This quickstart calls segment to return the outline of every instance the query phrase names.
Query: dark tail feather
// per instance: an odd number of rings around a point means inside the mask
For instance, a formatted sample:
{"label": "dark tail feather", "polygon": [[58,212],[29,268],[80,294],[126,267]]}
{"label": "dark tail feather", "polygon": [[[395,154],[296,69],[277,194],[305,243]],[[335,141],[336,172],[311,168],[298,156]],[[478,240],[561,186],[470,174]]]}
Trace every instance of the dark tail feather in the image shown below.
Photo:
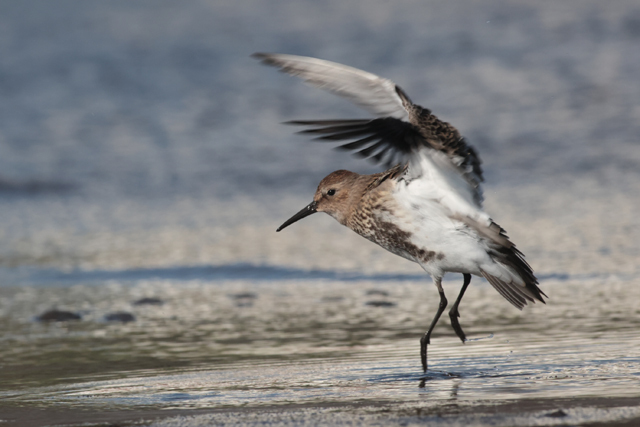
{"label": "dark tail feather", "polygon": [[517,308],[521,310],[527,303],[527,299],[514,291],[510,285],[499,279],[494,276],[488,274],[482,270],[481,271],[483,276],[504,298]]}
{"label": "dark tail feather", "polygon": [[492,250],[491,254],[494,261],[508,267],[516,273],[525,282],[525,288],[515,283],[507,283],[502,280],[483,271],[482,274],[497,291],[517,308],[522,309],[529,302],[539,301],[545,303],[543,296],[548,298],[546,294],[538,287],[538,281],[533,272],[529,264],[525,261],[522,253],[513,244],[511,247],[499,246]]}
{"label": "dark tail feather", "polygon": [[525,283],[526,288],[535,299],[541,302],[545,303],[543,296],[548,298],[546,294],[538,287],[538,281],[529,265],[524,258],[524,256],[514,245],[510,248],[501,248],[498,255],[495,260],[511,268],[522,278]]}
{"label": "dark tail feather", "polygon": [[533,272],[531,267],[524,258],[524,256],[508,238],[504,229],[493,221],[489,229],[494,233],[486,236],[493,241],[489,253],[494,261],[508,267],[520,277],[525,282],[525,288],[514,283],[506,283],[495,277],[492,278],[493,282],[487,278],[488,274],[482,273],[496,289],[502,288],[516,294],[515,299],[521,303],[517,304],[510,300],[515,306],[521,309],[528,301],[535,302],[536,300],[545,303],[543,296],[549,298],[538,286],[538,281]]}

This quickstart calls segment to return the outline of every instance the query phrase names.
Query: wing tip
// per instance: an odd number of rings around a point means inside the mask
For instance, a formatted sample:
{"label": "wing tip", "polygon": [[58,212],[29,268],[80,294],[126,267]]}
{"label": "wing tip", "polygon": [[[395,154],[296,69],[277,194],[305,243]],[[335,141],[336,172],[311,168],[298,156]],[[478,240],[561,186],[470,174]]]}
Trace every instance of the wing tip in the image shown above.
{"label": "wing tip", "polygon": [[262,64],[271,66],[280,67],[282,66],[281,62],[277,58],[278,54],[261,52],[255,52],[249,56],[261,62]]}
{"label": "wing tip", "polygon": [[260,52],[256,52],[252,54],[251,53],[250,57],[259,60],[264,60],[270,57],[271,55],[270,53]]}

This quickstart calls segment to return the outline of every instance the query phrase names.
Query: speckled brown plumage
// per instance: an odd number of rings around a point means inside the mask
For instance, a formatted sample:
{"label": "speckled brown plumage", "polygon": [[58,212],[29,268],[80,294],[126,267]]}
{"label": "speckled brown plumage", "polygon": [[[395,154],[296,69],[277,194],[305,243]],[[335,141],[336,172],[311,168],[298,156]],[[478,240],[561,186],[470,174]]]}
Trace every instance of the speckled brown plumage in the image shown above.
{"label": "speckled brown plumage", "polygon": [[395,254],[413,261],[426,263],[434,259],[443,260],[444,254],[422,248],[411,242],[412,233],[402,229],[387,218],[392,218],[396,215],[395,206],[391,192],[396,184],[393,180],[401,173],[402,168],[397,167],[379,174],[359,176],[364,181],[370,181],[366,186],[366,190],[351,208],[346,224],[351,229],[362,236]]}

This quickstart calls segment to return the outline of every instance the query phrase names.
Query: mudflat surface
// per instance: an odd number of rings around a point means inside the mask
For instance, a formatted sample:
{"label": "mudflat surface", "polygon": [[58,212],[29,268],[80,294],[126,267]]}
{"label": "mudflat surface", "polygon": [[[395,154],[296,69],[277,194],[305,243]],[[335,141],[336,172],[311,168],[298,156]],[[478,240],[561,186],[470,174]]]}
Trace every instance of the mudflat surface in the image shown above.
{"label": "mudflat surface", "polygon": [[456,426],[477,425],[550,425],[633,426],[640,420],[640,412],[636,398],[585,398],[581,399],[531,399],[510,401],[453,403],[433,405],[423,403],[409,404],[401,402],[378,402],[342,404],[284,405],[260,407],[183,410],[158,410],[148,409],[120,411],[62,411],[51,409],[41,409],[3,408],[4,418],[9,424],[18,419],[21,426],[36,427],[61,424],[108,425],[142,425],[159,426],[254,425],[442,425]]}

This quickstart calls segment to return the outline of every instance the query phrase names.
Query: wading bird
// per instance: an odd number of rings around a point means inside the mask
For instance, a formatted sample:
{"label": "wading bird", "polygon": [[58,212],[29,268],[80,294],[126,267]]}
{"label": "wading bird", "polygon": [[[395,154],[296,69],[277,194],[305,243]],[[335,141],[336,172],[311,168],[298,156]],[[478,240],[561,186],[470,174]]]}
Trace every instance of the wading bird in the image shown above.
{"label": "wading bird", "polygon": [[425,373],[427,369],[427,346],[432,332],[448,303],[441,282],[445,272],[463,273],[464,283],[449,313],[452,327],[464,344],[466,337],[459,323],[459,305],[473,275],[484,277],[502,296],[520,310],[529,302],[544,301],[531,267],[505,233],[482,209],[482,171],[479,156],[453,126],[440,120],[427,109],[413,103],[401,88],[389,80],[349,66],[314,58],[282,54],[255,53],[254,57],[312,85],[346,98],[378,117],[370,120],[328,120],[294,121],[289,123],[308,127],[302,133],[317,135],[317,140],[334,141],[350,141],[338,148],[355,151],[359,155],[389,167],[382,173],[363,175],[344,170],[333,171],[320,182],[312,202],[279,227],[278,231],[316,212],[325,212],[360,235],[397,255],[417,263],[432,277],[440,296],[439,307],[427,331],[421,339],[421,361]]}

